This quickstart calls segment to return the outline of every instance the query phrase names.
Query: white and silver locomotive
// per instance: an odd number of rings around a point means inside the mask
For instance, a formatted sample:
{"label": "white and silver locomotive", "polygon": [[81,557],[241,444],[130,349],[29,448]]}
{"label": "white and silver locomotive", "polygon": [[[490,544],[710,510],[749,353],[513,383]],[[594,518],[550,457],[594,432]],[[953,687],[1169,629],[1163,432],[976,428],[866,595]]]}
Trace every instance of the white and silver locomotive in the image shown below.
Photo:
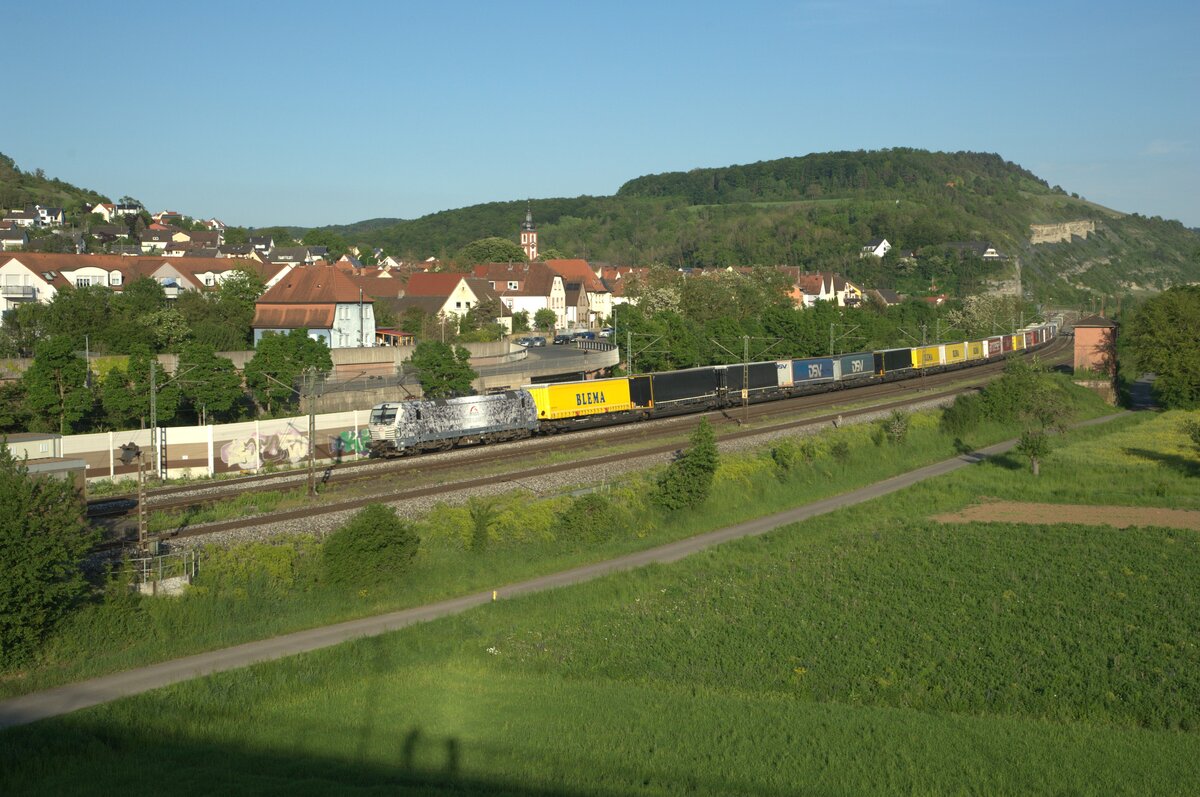
{"label": "white and silver locomotive", "polygon": [[372,409],[369,421],[370,447],[372,456],[399,456],[415,452],[447,450],[457,445],[498,442],[528,437],[538,428],[537,409],[530,394],[522,389],[493,394],[445,399],[423,399],[379,404]]}

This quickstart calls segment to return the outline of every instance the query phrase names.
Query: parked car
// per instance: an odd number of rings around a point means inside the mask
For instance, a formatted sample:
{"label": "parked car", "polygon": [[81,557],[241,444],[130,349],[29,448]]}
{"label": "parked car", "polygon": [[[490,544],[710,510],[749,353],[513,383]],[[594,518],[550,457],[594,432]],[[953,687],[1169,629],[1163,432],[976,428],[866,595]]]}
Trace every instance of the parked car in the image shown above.
{"label": "parked car", "polygon": [[596,336],[594,332],[589,330],[583,331],[578,331],[574,333],[574,337],[578,339],[595,340]]}
{"label": "parked car", "polygon": [[535,347],[542,347],[546,346],[547,342],[545,337],[541,336],[535,336],[529,339],[532,341],[529,345]]}
{"label": "parked car", "polygon": [[514,343],[519,346],[526,347],[535,345],[534,342],[534,338],[530,337],[522,337],[515,340]]}
{"label": "parked car", "polygon": [[613,327],[605,327],[599,332],[599,337],[604,338],[611,338],[615,331]]}
{"label": "parked car", "polygon": [[556,345],[569,344],[573,339],[573,335],[566,333],[557,334],[553,339],[553,344]]}

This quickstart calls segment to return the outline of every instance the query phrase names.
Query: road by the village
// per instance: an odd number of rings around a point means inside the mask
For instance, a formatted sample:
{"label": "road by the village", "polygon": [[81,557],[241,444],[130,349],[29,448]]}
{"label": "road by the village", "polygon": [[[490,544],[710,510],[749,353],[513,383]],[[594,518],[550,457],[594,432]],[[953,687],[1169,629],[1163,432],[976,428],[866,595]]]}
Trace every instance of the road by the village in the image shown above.
{"label": "road by the village", "polygon": [[[854,491],[763,518],[612,559],[508,585],[428,605],[294,633],[131,670],[0,702],[0,728],[12,727],[63,714],[212,673],[225,671],[334,645],[353,639],[376,635],[453,614],[497,600],[585,582],[604,575],[656,563],[669,563],[723,542],[765,533],[777,528],[877,498],[1006,452],[1017,444],[1014,439],[903,474]],[[1123,414],[1119,413],[1084,422],[1081,427],[1104,423]]]}

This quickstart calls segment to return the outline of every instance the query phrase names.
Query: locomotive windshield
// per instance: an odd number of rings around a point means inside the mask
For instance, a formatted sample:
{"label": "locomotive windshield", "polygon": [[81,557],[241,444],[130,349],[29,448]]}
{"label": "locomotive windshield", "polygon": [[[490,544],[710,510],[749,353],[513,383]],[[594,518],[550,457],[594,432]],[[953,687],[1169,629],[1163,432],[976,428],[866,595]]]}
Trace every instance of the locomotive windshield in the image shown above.
{"label": "locomotive windshield", "polygon": [[370,423],[375,425],[390,424],[394,422],[396,415],[396,408],[392,406],[386,406],[377,407],[372,410],[370,417]]}

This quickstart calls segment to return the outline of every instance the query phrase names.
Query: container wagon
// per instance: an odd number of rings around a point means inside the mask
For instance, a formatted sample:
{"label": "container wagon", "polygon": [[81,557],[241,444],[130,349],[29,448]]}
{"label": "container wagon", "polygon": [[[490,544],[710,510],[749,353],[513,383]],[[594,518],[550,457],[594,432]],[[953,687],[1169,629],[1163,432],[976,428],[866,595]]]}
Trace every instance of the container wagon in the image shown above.
{"label": "container wagon", "polygon": [[873,352],[859,352],[840,356],[837,365],[838,370],[837,379],[844,381],[871,377],[873,373],[874,357]]}
{"label": "container wagon", "polygon": [[777,365],[775,361],[739,365],[717,366],[718,380],[723,380],[723,388],[728,402],[737,403],[744,398],[750,401],[760,401],[767,397],[780,394]]}
{"label": "container wagon", "polygon": [[877,351],[873,353],[875,374],[885,377],[913,369],[917,365],[913,348],[898,348],[894,349]]}
{"label": "container wagon", "polygon": [[676,371],[656,373],[648,375],[650,383],[650,402],[656,416],[685,412],[691,407],[716,407],[720,397],[720,386],[716,368],[711,366]]}
{"label": "container wagon", "polygon": [[625,412],[633,408],[628,378],[612,378],[557,383],[534,384],[525,387],[536,405],[538,421],[574,420],[591,416]]}

